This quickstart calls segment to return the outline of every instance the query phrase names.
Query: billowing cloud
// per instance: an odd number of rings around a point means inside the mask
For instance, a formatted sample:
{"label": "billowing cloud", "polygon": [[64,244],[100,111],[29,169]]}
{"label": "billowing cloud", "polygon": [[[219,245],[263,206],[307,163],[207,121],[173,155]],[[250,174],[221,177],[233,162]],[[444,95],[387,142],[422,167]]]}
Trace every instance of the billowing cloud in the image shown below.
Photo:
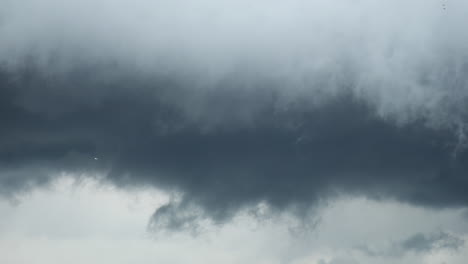
{"label": "billowing cloud", "polygon": [[[28,187],[46,183],[60,171],[104,175],[105,179],[121,187],[154,185],[181,193],[181,201],[160,208],[153,219],[169,222],[168,226],[185,226],[185,221],[201,216],[222,222],[244,207],[263,202],[275,209],[303,208],[340,195],[357,194],[379,199],[394,199],[431,207],[467,206],[468,156],[466,149],[468,36],[463,27],[468,7],[464,2],[450,2],[444,10],[439,2],[416,1],[395,1],[381,5],[370,1],[257,1],[79,1],[27,0],[23,1],[3,1],[0,16],[0,60],[2,64],[0,78],[0,168],[0,191],[7,195]],[[185,215],[185,208],[199,208],[200,213]]]}

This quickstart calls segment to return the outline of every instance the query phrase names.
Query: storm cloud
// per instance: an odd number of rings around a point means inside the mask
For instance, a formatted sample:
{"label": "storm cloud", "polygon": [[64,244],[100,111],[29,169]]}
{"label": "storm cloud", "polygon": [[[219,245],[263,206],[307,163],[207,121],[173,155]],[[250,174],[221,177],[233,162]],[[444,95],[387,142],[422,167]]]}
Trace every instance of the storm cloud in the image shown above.
{"label": "storm cloud", "polygon": [[468,36],[463,27],[468,10],[468,5],[461,1],[451,1],[444,10],[440,1],[394,1],[382,5],[367,1],[253,1],[138,1],[130,6],[126,1],[2,1],[0,15],[0,121],[0,192],[6,196],[47,182],[62,171],[79,174],[104,175],[105,180],[124,188],[152,185],[181,193],[180,201],[161,208],[154,216],[155,221],[170,218],[168,226],[177,228],[198,215],[181,216],[177,213],[196,206],[201,215],[222,223],[241,209],[264,201],[275,209],[306,208],[319,202],[342,195],[362,195],[377,199],[391,199],[431,207],[452,207],[468,205],[468,153],[466,149],[468,81]]}

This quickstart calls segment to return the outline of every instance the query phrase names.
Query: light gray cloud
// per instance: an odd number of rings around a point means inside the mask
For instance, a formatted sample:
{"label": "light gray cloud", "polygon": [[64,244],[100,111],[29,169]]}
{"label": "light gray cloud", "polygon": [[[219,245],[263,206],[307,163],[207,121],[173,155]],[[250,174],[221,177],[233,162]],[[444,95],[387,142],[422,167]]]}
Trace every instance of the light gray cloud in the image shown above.
{"label": "light gray cloud", "polygon": [[[145,224],[156,207],[160,207],[168,199],[167,195],[151,188],[144,190],[123,190],[101,185],[98,181],[88,178],[77,181],[68,175],[58,178],[48,189],[36,189],[21,198],[21,202],[13,206],[3,200],[0,201],[0,252],[0,263],[62,263],[66,261],[73,263],[130,263],[136,261],[143,263],[167,262],[176,263],[251,263],[318,264],[321,258],[325,263],[387,264],[391,263],[406,264],[451,263],[462,264],[466,260],[467,248],[465,243],[457,251],[441,247],[431,251],[411,251],[399,257],[391,256],[370,256],[354,248],[355,244],[365,243],[371,246],[385,245],[386,241],[400,245],[414,234],[424,234],[425,238],[438,237],[440,231],[465,240],[468,224],[463,217],[462,210],[434,210],[394,202],[359,199],[339,199],[317,212],[324,218],[316,228],[303,237],[288,231],[291,224],[297,220],[286,212],[278,217],[257,221],[255,216],[244,210],[229,223],[219,226],[209,226],[195,237],[185,232],[176,234],[163,232],[156,235],[145,232]],[[458,229],[458,224],[464,228]]]}
{"label": "light gray cloud", "polygon": [[334,258],[329,261],[321,260],[319,260],[318,264],[357,264],[358,262],[351,258],[343,258],[337,257],[339,258]]}

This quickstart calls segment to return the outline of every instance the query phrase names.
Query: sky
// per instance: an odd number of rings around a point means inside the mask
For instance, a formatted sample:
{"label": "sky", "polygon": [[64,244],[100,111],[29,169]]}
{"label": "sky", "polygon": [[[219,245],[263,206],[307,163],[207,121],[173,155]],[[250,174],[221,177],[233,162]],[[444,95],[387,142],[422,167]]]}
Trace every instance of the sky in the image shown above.
{"label": "sky", "polygon": [[461,0],[415,0],[405,1],[341,0],[241,1],[223,0],[0,0],[0,231],[0,263],[294,263],[327,264],[386,263],[462,263],[468,256],[468,208],[468,108],[468,34],[464,27],[468,16],[468,3]]}

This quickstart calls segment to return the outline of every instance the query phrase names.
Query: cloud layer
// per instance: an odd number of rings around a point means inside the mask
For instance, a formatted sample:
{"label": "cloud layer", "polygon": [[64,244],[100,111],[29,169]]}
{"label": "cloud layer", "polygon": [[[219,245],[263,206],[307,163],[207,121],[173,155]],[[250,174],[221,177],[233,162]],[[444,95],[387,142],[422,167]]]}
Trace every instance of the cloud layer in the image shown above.
{"label": "cloud layer", "polygon": [[182,198],[164,209],[171,214],[155,213],[156,222],[162,215],[172,217],[177,227],[178,213],[194,206],[201,209],[199,214],[217,221],[227,220],[240,209],[264,201],[276,209],[304,208],[338,195],[357,194],[379,199],[389,198],[432,207],[467,206],[468,155],[466,151],[468,36],[463,28],[468,7],[463,1],[451,1],[444,10],[440,1],[395,1],[378,5],[372,1],[248,1],[83,1],[25,0],[1,2],[0,21],[0,60],[1,64],[0,81],[0,192],[7,195],[38,184],[45,184],[60,171],[105,175],[106,180],[123,187],[151,184],[182,193]]}

